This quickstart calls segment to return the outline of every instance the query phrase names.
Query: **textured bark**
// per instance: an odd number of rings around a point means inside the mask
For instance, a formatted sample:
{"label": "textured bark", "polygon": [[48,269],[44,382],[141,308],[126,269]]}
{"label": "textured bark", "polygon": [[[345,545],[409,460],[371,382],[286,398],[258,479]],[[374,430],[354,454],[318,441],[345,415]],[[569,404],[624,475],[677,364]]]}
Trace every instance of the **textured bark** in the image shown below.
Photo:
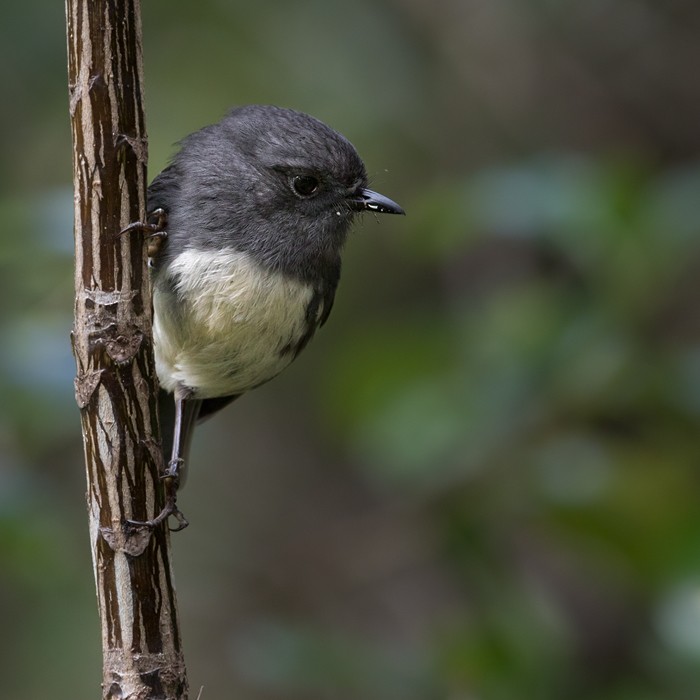
{"label": "textured bark", "polygon": [[119,232],[130,223],[144,220],[145,206],[147,146],[142,106],[142,76],[140,0],[66,0],[69,80],[75,195],[75,243],[76,251],[74,351],[77,365],[76,398],[80,408],[86,467],[89,526],[103,644],[103,697],[116,700],[181,699],[188,696],[169,554],[169,533],[164,524],[153,531],[127,524],[127,519],[146,520],[159,512],[163,504],[158,478],[163,465],[159,442],[151,325],[151,298],[142,234],[138,231],[119,237]]}

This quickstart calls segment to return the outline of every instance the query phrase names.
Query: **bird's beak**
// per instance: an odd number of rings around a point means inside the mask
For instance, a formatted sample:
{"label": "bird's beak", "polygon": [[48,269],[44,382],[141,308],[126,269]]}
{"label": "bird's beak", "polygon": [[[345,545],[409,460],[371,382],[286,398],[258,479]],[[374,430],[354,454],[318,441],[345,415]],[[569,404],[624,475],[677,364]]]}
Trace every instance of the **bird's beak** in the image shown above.
{"label": "bird's beak", "polygon": [[392,200],[385,196],[366,188],[363,188],[350,198],[349,201],[351,208],[357,211],[372,211],[377,213],[381,213],[405,215],[405,211],[396,203]]}

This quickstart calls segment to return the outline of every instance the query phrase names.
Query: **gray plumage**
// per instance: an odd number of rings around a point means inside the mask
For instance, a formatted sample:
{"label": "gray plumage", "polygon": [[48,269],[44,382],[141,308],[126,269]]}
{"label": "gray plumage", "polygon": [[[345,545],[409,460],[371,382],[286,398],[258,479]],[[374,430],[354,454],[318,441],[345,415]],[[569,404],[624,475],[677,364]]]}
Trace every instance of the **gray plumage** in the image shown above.
{"label": "gray plumage", "polygon": [[[337,284],[340,266],[340,253],[354,213],[346,204],[348,194],[368,186],[365,166],[353,146],[341,135],[315,118],[295,111],[269,106],[248,106],[234,110],[216,124],[204,128],[185,138],[172,162],[154,181],[148,191],[148,210],[160,207],[167,211],[169,242],[155,268],[172,260],[173,251],[190,244],[200,249],[217,249],[223,244],[232,244],[239,250],[250,253],[267,268],[314,283],[325,280],[331,288]],[[322,191],[314,198],[300,199],[290,187],[289,179],[299,173],[321,177]]]}
{"label": "gray plumage", "polygon": [[[296,357],[330,313],[340,275],[341,252],[355,213],[366,210],[382,213],[404,213],[394,202],[367,189],[367,172],[356,150],[345,138],[312,116],[271,106],[250,106],[236,109],[221,120],[186,137],[169,166],[155,178],[148,191],[148,210],[165,210],[167,236],[151,261],[154,286],[154,327],[156,366],[161,386],[184,405],[181,434],[171,462],[184,458],[194,422],[279,373]],[[169,421],[163,412],[163,431],[168,443]]]}

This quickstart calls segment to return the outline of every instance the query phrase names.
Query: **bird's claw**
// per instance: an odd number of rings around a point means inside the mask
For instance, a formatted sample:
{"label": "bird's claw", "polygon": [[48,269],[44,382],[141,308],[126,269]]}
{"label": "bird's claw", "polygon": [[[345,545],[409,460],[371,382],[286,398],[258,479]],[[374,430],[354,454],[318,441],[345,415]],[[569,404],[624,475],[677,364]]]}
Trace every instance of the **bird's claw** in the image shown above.
{"label": "bird's claw", "polygon": [[167,503],[162,511],[153,519],[145,521],[139,521],[130,519],[126,521],[129,526],[139,528],[146,528],[153,530],[170,517],[174,517],[177,521],[177,526],[168,528],[172,532],[177,532],[186,528],[190,524],[184,515],[174,503]]}
{"label": "bird's claw", "polygon": [[149,220],[145,222],[140,221],[134,222],[128,225],[119,232],[118,236],[139,231],[143,234],[147,241],[147,252],[149,257],[154,257],[158,252],[162,244],[168,235],[166,229],[168,217],[166,212],[163,208],[158,208],[149,213]]}
{"label": "bird's claw", "polygon": [[144,527],[153,530],[172,516],[177,520],[177,526],[169,528],[171,532],[177,532],[186,528],[189,524],[189,522],[177,506],[177,492],[179,479],[177,474],[181,460],[173,460],[168,467],[168,471],[160,477],[164,481],[165,500],[165,504],[162,510],[155,518],[145,521],[127,520],[127,524],[133,527]]}

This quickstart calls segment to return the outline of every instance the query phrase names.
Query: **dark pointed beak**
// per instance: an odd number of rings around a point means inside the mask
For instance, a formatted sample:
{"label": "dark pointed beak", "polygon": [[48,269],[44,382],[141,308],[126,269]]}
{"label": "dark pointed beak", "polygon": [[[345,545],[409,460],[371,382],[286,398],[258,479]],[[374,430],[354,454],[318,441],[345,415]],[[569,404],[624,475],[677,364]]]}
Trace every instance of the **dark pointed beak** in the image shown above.
{"label": "dark pointed beak", "polygon": [[363,188],[349,199],[350,207],[357,211],[372,211],[377,213],[381,213],[405,215],[405,211],[396,203],[392,200],[385,196],[366,188]]}

